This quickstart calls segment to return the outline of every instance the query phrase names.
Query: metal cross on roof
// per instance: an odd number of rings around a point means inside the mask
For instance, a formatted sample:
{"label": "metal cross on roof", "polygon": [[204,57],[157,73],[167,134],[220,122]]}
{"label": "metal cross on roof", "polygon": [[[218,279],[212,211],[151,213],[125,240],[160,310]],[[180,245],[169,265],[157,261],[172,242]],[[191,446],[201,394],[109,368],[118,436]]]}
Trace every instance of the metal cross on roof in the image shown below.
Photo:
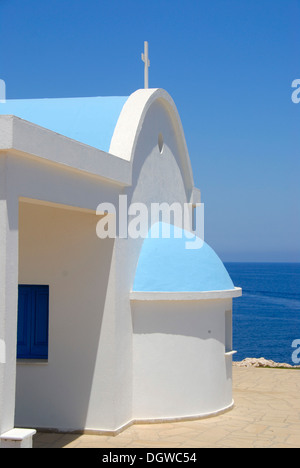
{"label": "metal cross on roof", "polygon": [[141,54],[142,61],[145,63],[144,70],[144,88],[148,88],[149,86],[149,75],[148,70],[150,66],[150,61],[148,57],[148,43],[146,40],[144,43],[144,53]]}

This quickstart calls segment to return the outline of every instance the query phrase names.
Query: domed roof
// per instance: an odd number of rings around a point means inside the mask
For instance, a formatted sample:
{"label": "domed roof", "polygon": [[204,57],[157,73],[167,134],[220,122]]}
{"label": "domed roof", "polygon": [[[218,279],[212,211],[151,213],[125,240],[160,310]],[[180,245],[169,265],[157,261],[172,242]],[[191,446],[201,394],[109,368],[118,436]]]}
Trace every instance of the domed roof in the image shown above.
{"label": "domed roof", "polygon": [[89,97],[67,98],[26,99],[14,100],[7,100],[0,105],[0,114],[5,115],[13,115],[72,139],[104,151],[108,152],[115,127],[122,109],[128,97],[114,96],[110,97]]}
{"label": "domed roof", "polygon": [[[157,223],[151,227],[143,243],[136,271],[133,289],[134,292],[140,291],[177,292],[185,291],[190,292],[215,291],[228,290],[234,289],[233,283],[227,271],[219,257],[209,245],[201,241],[202,246],[199,248],[187,248],[187,241],[191,247],[193,242],[200,241],[198,237],[191,239],[190,234],[186,231],[177,227],[167,225],[164,223]],[[170,235],[167,237],[162,234],[166,227],[170,228]]]}

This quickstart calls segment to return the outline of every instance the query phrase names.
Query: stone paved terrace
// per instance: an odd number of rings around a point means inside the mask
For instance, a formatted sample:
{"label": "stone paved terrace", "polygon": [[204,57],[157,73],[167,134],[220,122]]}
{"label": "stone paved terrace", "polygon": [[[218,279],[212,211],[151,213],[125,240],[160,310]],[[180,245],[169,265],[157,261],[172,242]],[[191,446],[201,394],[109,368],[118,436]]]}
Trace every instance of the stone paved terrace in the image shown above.
{"label": "stone paved terrace", "polygon": [[300,448],[300,369],[243,368],[233,367],[233,385],[235,405],[232,410],[216,417],[194,421],[141,425],[133,425],[117,436],[111,437],[101,435],[45,433],[38,433],[33,437],[34,448],[165,448]]}

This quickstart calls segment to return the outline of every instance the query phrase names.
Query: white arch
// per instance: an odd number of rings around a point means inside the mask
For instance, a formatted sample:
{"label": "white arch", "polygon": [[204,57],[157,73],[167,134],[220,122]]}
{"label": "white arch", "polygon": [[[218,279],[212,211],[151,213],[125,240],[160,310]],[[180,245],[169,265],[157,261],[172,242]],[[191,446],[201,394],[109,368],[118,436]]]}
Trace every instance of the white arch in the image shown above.
{"label": "white arch", "polygon": [[147,112],[151,105],[157,100],[166,108],[180,141],[182,148],[181,154],[182,164],[189,191],[193,189],[194,185],[192,169],[181,120],[174,102],[170,95],[164,89],[140,89],[129,96],[121,112],[114,131],[110,146],[109,153],[133,163],[137,141]]}

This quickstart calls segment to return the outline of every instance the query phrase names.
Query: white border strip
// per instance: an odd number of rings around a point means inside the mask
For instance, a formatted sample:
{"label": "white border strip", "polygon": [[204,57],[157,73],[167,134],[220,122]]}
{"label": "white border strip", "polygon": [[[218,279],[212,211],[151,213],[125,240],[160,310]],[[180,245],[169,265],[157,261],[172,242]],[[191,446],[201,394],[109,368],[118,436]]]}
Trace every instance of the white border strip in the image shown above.
{"label": "white border strip", "polygon": [[233,289],[228,290],[212,291],[190,292],[159,292],[155,291],[151,292],[133,291],[130,294],[130,301],[149,301],[151,300],[156,301],[186,301],[188,300],[193,301],[206,300],[219,299],[223,299],[235,297],[238,297],[242,295],[242,289],[237,287]]}
{"label": "white border strip", "polygon": [[133,419],[124,424],[118,428],[114,430],[100,429],[90,429],[88,428],[80,430],[57,429],[43,428],[36,429],[41,432],[65,433],[80,434],[94,435],[105,436],[116,436],[118,435],[130,427],[134,425],[148,425],[152,424],[177,423],[190,421],[194,421],[216,417],[233,409],[235,403],[233,399],[232,399],[231,403],[227,406],[211,412],[206,413],[202,413],[194,415],[180,416],[170,417],[162,418],[164,417],[157,418]]}

